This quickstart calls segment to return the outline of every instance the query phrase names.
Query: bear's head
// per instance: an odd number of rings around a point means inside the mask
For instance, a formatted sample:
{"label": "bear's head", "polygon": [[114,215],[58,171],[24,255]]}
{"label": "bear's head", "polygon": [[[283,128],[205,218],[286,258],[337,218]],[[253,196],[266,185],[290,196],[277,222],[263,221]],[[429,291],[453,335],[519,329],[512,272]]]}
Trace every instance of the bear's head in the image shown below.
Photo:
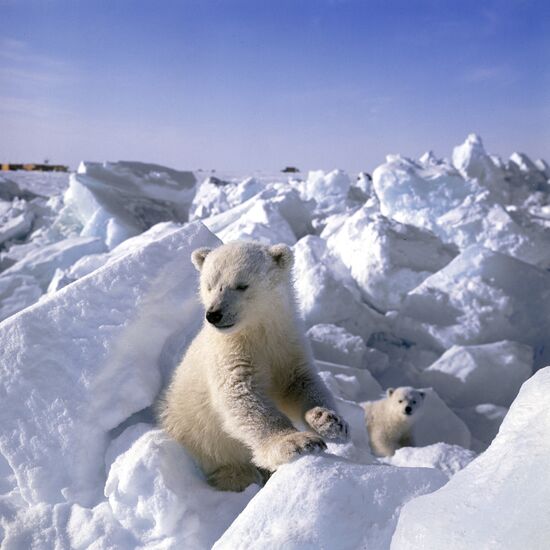
{"label": "bear's head", "polygon": [[225,244],[215,249],[201,248],[192,252],[192,262],[200,273],[200,296],[206,311],[206,321],[218,330],[229,333],[235,332],[251,324],[257,324],[272,318],[280,306],[291,303],[290,277],[293,260],[293,253],[287,245],[281,244],[268,246],[253,242],[236,241]]}
{"label": "bear's head", "polygon": [[398,414],[410,417],[417,413],[422,406],[425,398],[425,392],[411,387],[400,387],[398,388],[388,388],[386,392],[387,398],[391,401],[392,407]]}

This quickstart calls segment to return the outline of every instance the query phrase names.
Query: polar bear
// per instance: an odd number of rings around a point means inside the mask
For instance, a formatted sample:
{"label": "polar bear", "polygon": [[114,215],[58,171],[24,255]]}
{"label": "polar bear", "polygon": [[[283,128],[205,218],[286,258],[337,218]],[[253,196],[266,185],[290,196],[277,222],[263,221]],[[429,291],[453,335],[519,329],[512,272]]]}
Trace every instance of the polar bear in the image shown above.
{"label": "polar bear", "polygon": [[409,387],[400,387],[396,389],[388,387],[385,397],[379,400],[364,403],[365,413],[365,418],[369,435],[371,449],[376,456],[392,456],[398,448],[414,445],[411,428],[421,414],[425,396],[425,392]]}
{"label": "polar bear", "polygon": [[[161,405],[161,422],[168,433],[188,450],[204,471],[210,484],[221,490],[240,491],[253,482],[261,483],[263,476],[299,455],[318,452],[326,448],[325,440],[343,442],[348,439],[348,425],[336,411],[333,398],[319,377],[313,364],[312,354],[297,314],[291,278],[293,255],[290,248],[282,244],[267,246],[257,243],[236,241],[214,249],[202,248],[192,252],[192,261],[200,273],[200,294],[206,313],[202,329],[193,341],[176,371]],[[299,432],[291,422],[305,422],[312,431]]]}

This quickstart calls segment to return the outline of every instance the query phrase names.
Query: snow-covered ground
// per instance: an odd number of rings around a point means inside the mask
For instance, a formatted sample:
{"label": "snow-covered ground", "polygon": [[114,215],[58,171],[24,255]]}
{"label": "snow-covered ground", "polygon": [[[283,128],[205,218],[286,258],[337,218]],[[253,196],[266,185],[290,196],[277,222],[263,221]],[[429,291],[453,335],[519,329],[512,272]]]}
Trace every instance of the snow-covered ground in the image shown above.
{"label": "snow-covered ground", "polygon": [[[0,174],[0,538],[5,549],[262,548],[398,549],[545,548],[550,538],[550,471],[548,467],[550,420],[550,168],[517,152],[507,162],[486,152],[479,137],[472,135],[445,160],[428,153],[416,161],[393,155],[371,175],[315,171],[304,174],[238,174],[180,171],[142,162],[82,163],[75,174]],[[211,489],[184,449],[165,435],[155,423],[155,405],[172,372],[203,320],[191,250],[238,238],[290,244],[295,251],[295,287],[319,371],[351,427],[351,443],[330,445],[324,456],[304,457],[279,469],[262,489],[253,485],[242,493],[221,493]],[[423,414],[414,429],[417,446],[399,449],[393,457],[377,459],[370,452],[361,403],[381,396],[385,388],[404,385],[427,389]]]}

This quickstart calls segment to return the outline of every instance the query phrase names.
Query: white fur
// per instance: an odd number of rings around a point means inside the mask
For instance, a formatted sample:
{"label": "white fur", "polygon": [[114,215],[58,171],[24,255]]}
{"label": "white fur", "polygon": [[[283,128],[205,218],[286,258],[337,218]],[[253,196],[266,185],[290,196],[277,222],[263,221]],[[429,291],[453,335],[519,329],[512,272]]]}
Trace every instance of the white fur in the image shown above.
{"label": "white fur", "polygon": [[[171,383],[162,406],[161,417],[163,425],[169,434],[184,445],[199,463],[212,485],[223,490],[241,490],[297,455],[319,451],[326,447],[322,438],[344,442],[348,437],[348,425],[334,411],[334,404],[331,396],[316,373],[309,345],[297,316],[290,274],[293,261],[292,252],[286,245],[265,246],[255,243],[234,242],[226,244],[214,250],[200,249],[193,252],[192,261],[200,272],[200,294],[207,313],[221,315],[215,325],[205,320],[202,330],[191,344]],[[305,421],[314,432],[297,432],[291,421]]]}
{"label": "white fur", "polygon": [[[401,447],[414,445],[411,430],[414,423],[422,413],[422,407],[425,396],[424,392],[408,387],[402,387],[395,389],[389,387],[385,397],[379,400],[364,403],[366,423],[369,435],[371,449],[376,456],[391,456]],[[406,407],[410,408],[410,414],[406,413]]]}

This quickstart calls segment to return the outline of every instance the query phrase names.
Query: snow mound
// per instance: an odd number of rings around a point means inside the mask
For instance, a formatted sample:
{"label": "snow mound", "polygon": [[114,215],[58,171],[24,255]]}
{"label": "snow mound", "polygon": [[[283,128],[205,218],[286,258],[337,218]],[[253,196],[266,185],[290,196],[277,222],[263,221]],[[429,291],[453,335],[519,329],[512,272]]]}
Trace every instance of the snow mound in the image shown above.
{"label": "snow mound", "polygon": [[46,245],[30,252],[22,259],[3,272],[0,278],[9,277],[13,275],[25,275],[32,276],[43,290],[47,288],[57,268],[64,270],[69,267],[82,257],[92,254],[96,254],[105,251],[105,245],[101,239],[94,237],[72,237]]}
{"label": "snow mound", "polygon": [[100,237],[104,241],[108,248],[112,248],[124,240],[140,233],[157,223],[164,221],[187,221],[189,207],[196,191],[196,178],[192,172],[182,172],[158,165],[135,162],[97,163],[84,162],[80,164],[77,173],[71,175],[69,187],[64,196],[66,216],[68,210],[82,225],[81,235]]}
{"label": "snow mound", "polygon": [[475,458],[476,453],[472,451],[456,445],[451,445],[444,443],[437,443],[428,446],[420,447],[404,447],[397,450],[393,456],[381,459],[385,463],[395,466],[406,467],[435,468],[441,471],[449,478],[469,464]]}
{"label": "snow mound", "polygon": [[321,170],[309,172],[307,179],[304,183],[303,188],[306,199],[312,199],[316,201],[318,210],[328,212],[342,209],[342,203],[345,203],[351,188],[351,180],[348,174],[341,170],[336,170],[326,173]]}
{"label": "snow mound", "polygon": [[[42,196],[29,189],[26,189],[17,183],[17,182],[2,176],[0,176],[0,201],[11,202],[17,199],[29,201],[38,197]],[[16,177],[20,180],[21,176],[20,173],[17,173]]]}
{"label": "snow mound", "polygon": [[34,214],[26,201],[17,199],[12,202],[0,202],[0,250],[9,240],[19,240],[23,239],[30,233],[34,219]]}
{"label": "snow mound", "polygon": [[[257,485],[250,486],[242,493],[222,493],[208,486],[202,473],[180,444],[171,439],[161,430],[149,430],[135,441],[126,452],[120,454],[111,467],[105,487],[105,494],[108,498],[114,517],[145,546],[150,547],[158,544],[165,548],[180,548],[207,549],[220,537],[259,489]],[[120,437],[125,438],[125,432]]]}
{"label": "snow mound", "polygon": [[361,337],[347,332],[344,328],[331,324],[320,324],[312,326],[306,333],[311,343],[314,356],[323,361],[342,364],[361,369],[367,369],[372,373],[378,373],[384,371],[388,366],[388,358],[386,354],[373,348],[368,348]]}
{"label": "snow mound", "polygon": [[547,344],[550,331],[550,319],[545,313],[550,310],[550,272],[546,271],[503,254],[475,245],[464,251],[443,269],[426,279],[422,284],[407,295],[396,320],[396,331],[414,341],[444,351],[454,345],[470,345],[494,342],[505,339],[529,345],[534,349],[534,368],[539,368],[550,360],[550,349]]}
{"label": "snow mound", "polygon": [[191,220],[202,219],[215,215],[234,207],[246,201],[262,191],[265,186],[255,178],[248,178],[236,184],[211,176],[202,182],[199,186],[190,208],[190,212],[189,216]]}
{"label": "snow mound", "polygon": [[484,403],[493,403],[505,407],[509,406],[516,396],[523,382],[531,376],[533,371],[533,353],[531,347],[509,341],[504,341],[478,346],[454,346],[448,350],[433,364],[421,373],[420,378],[423,384],[433,387],[442,398],[451,406],[468,407]]}
{"label": "snow mound", "polygon": [[547,244],[550,239],[550,230],[534,224],[526,215],[520,212],[510,213],[501,205],[491,200],[486,192],[468,197],[458,206],[437,219],[437,226],[433,229],[444,241],[455,243],[461,250],[473,244],[479,244],[485,247],[517,258],[523,261],[545,268],[550,267],[550,253]]}
{"label": "snow mound", "polygon": [[100,467],[110,438],[109,433],[132,415],[152,405],[163,382],[163,369],[172,366],[166,357],[162,366],[163,349],[174,333],[183,344],[192,337],[202,316],[196,296],[197,275],[189,259],[191,251],[198,246],[217,245],[217,240],[200,224],[192,224],[142,248],[134,250],[110,265],[49,296],[40,303],[3,322],[0,326],[0,339],[3,349],[0,365],[3,405],[0,411],[0,451],[14,472],[22,499],[28,504],[70,502],[88,505],[101,501],[104,475]]}
{"label": "snow mound", "polygon": [[396,468],[376,465],[372,466],[355,464],[330,456],[302,457],[280,468],[234,522],[214,546],[214,550],[256,548],[315,549],[320,548],[368,548],[374,550],[388,548],[401,507],[411,499],[439,488],[445,483],[446,477],[436,469]]}
{"label": "snow mound", "polygon": [[466,181],[456,169],[445,163],[433,162],[433,157],[423,157],[424,162],[419,163],[399,156],[389,156],[385,164],[378,167],[373,173],[373,187],[380,201],[380,209],[381,213],[400,222],[431,230],[435,227],[437,218],[460,204],[468,196],[475,192],[476,188],[472,182]]}
{"label": "snow mound", "polygon": [[326,243],[322,238],[314,236],[307,236],[299,241],[294,247],[295,262],[294,267],[294,275],[296,292],[302,315],[307,327],[319,324],[334,324],[342,327],[352,334],[358,335],[367,340],[372,333],[384,325],[383,317],[361,301],[360,292],[346,268],[328,251]]}
{"label": "snow mound", "polygon": [[[291,246],[296,242],[296,238],[289,224],[272,202],[257,200],[243,216],[220,231],[216,232],[218,237],[225,242],[237,240],[252,240],[261,242],[265,244],[271,244],[284,243]],[[207,225],[209,220],[205,220]]]}
{"label": "snow mound", "polygon": [[481,138],[475,134],[470,134],[462,145],[458,146],[453,149],[452,160],[454,167],[466,178],[477,181],[481,185],[489,190],[495,199],[505,203],[509,202],[510,198],[510,190],[504,178],[504,174],[502,170],[487,153],[483,145]]}
{"label": "snow mound", "polygon": [[346,220],[339,229],[327,238],[328,247],[335,256],[339,256],[359,286],[366,301],[381,310],[399,309],[405,295],[433,273],[439,270],[452,260],[456,252],[453,247],[446,246],[434,235],[427,231],[391,220],[381,215],[372,215],[369,208],[362,208]]}
{"label": "snow mound", "polygon": [[[369,400],[375,399],[382,393],[382,389],[380,385],[373,377],[369,371],[365,369],[360,369],[344,365],[322,361],[316,361],[317,367],[322,377],[329,388],[337,396],[347,400],[359,403]],[[361,430],[365,430],[364,421]]]}
{"label": "snow mound", "polygon": [[487,403],[465,408],[454,408],[454,412],[466,423],[472,435],[472,443],[471,448],[477,451],[484,451],[496,436],[504,418],[508,412],[508,408]]}
{"label": "snow mound", "polygon": [[0,276],[0,321],[4,320],[23,309],[31,305],[37,301],[43,293],[43,289],[38,285],[35,278],[27,275],[16,274],[11,276]]}
{"label": "snow mound", "polygon": [[141,234],[126,240],[109,251],[100,253],[84,255],[67,269],[58,269],[50,285],[49,291],[56,291],[70,283],[83,277],[105,265],[109,265],[116,260],[132,251],[152,243],[165,237],[181,229],[181,225],[171,222],[161,222]]}
{"label": "snow mound", "polygon": [[256,239],[268,243],[284,242],[291,245],[298,239],[312,232],[311,217],[311,205],[301,199],[297,191],[293,189],[271,185],[256,195],[242,203],[211,217],[201,220],[211,231],[225,240]]}
{"label": "snow mound", "polygon": [[427,548],[445,548],[451,550],[482,548],[516,549],[521,548],[546,548],[550,537],[547,505],[550,501],[550,472],[548,468],[548,434],[550,430],[550,410],[547,405],[550,391],[550,368],[544,368],[523,385],[502,425],[497,437],[486,451],[456,475],[440,490],[409,502],[403,509],[391,545],[392,550]]}

